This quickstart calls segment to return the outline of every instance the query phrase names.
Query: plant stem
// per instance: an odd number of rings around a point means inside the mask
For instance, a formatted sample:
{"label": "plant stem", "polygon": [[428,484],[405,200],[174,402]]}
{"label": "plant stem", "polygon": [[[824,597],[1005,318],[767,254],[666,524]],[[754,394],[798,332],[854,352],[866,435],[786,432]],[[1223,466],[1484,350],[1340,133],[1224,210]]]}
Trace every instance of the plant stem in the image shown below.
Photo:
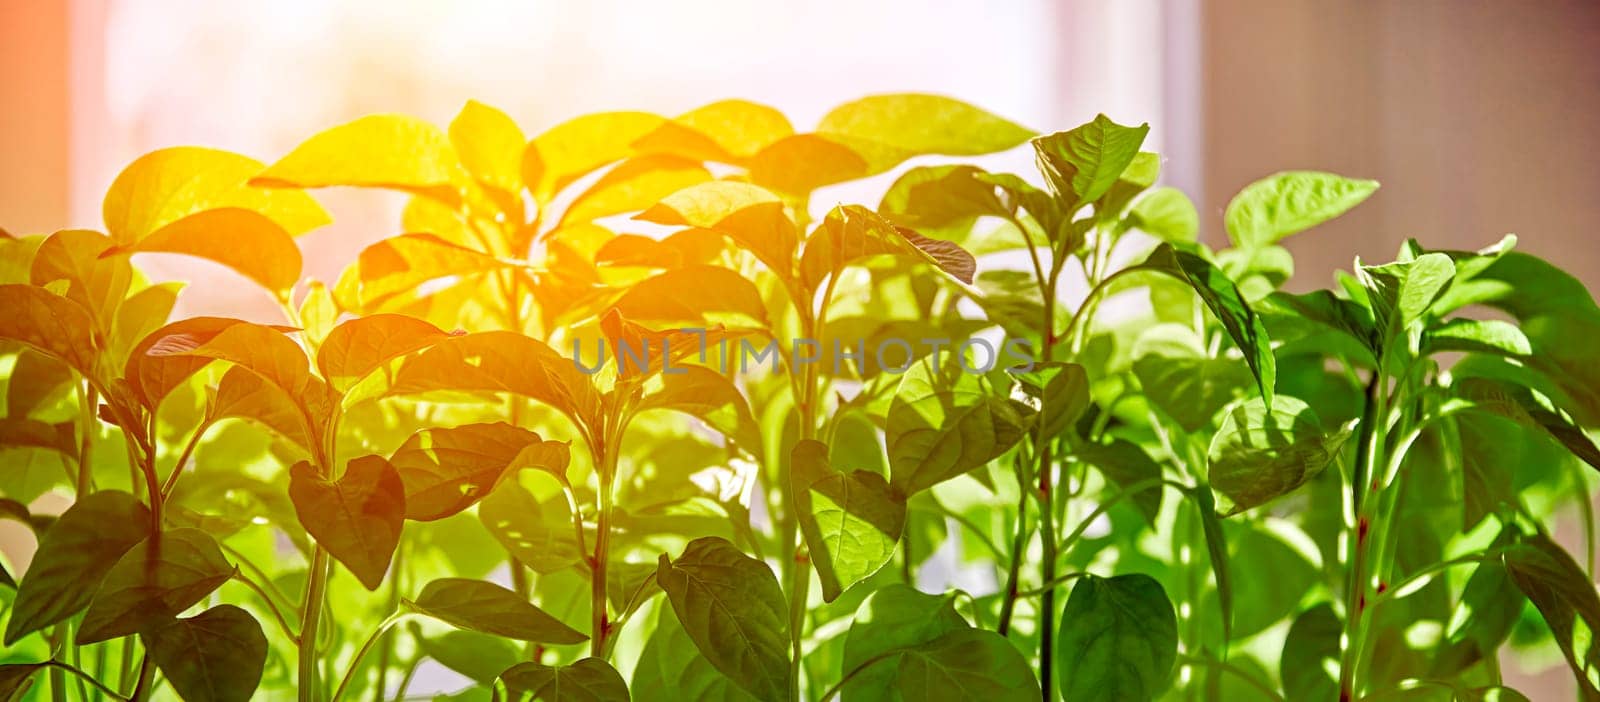
{"label": "plant stem", "polygon": [[1019,595],[1019,584],[1020,566],[1027,541],[1028,528],[1027,519],[1027,507],[1030,497],[1019,468],[1019,486],[1023,487],[1017,508],[1016,526],[1013,537],[1005,590],[1005,595],[999,615],[996,632],[1003,636],[1008,634],[1016,600]]}
{"label": "plant stem", "polygon": [[1345,618],[1342,637],[1344,644],[1340,664],[1340,702],[1354,702],[1360,685],[1356,674],[1364,646],[1367,593],[1370,584],[1368,548],[1373,539],[1371,532],[1379,501],[1376,493],[1375,468],[1382,466],[1388,410],[1387,405],[1387,389],[1383,374],[1384,358],[1380,357],[1368,387],[1367,403],[1361,425],[1361,438],[1351,487],[1354,522],[1351,537],[1351,563],[1346,595]]}
{"label": "plant stem", "polygon": [[613,512],[611,492],[617,461],[614,451],[606,450],[600,475],[595,548],[593,555],[591,586],[591,656],[604,659],[606,652],[606,642],[609,632],[607,592],[607,576],[611,535],[610,530]]}
{"label": "plant stem", "polygon": [[79,668],[68,663],[52,660],[45,664],[52,669],[53,676],[61,672],[71,673],[81,681],[86,682],[95,688],[100,693],[117,700],[128,700],[113,690]]}
{"label": "plant stem", "polygon": [[134,702],[141,702],[149,697],[154,676],[155,667],[148,651],[146,651],[140,663],[138,680],[129,698]]}
{"label": "plant stem", "polygon": [[80,499],[90,493],[93,488],[93,440],[96,432],[97,420],[96,414],[98,402],[98,393],[92,384],[86,381],[83,396],[82,421],[76,485],[76,496]]}
{"label": "plant stem", "polygon": [[[410,612],[396,612],[389,615],[373,633],[369,635],[355,654],[334,692],[330,702],[336,702],[341,699],[345,690],[359,668],[360,663],[376,643],[397,623],[410,616]],[[380,698],[382,694],[381,688],[379,692]]]}
{"label": "plant stem", "polygon": [[[377,678],[374,685],[374,702],[383,702],[386,685],[386,680],[392,649],[392,638],[380,633],[378,642],[379,648],[379,656],[376,668]],[[398,544],[393,557],[388,606],[391,611],[397,611],[400,606],[403,568],[405,546],[403,538]],[[522,565],[513,558],[513,568],[520,569]]]}
{"label": "plant stem", "polygon": [[316,649],[321,614],[325,598],[326,581],[328,574],[328,557],[326,551],[318,544],[314,544],[307,587],[302,608],[299,649],[298,670],[299,702],[318,702],[318,664]]}
{"label": "plant stem", "polygon": [[1192,666],[1196,665],[1211,668],[1217,671],[1228,673],[1243,681],[1270,699],[1279,702],[1283,702],[1284,698],[1273,687],[1262,681],[1252,674],[1236,666],[1206,657],[1179,653],[1178,658],[1179,663]]}
{"label": "plant stem", "polygon": [[271,612],[281,631],[289,640],[298,642],[299,638],[292,629],[277,605],[262,586],[256,583],[242,573],[236,573],[233,579],[243,584],[256,593],[263,601]]}

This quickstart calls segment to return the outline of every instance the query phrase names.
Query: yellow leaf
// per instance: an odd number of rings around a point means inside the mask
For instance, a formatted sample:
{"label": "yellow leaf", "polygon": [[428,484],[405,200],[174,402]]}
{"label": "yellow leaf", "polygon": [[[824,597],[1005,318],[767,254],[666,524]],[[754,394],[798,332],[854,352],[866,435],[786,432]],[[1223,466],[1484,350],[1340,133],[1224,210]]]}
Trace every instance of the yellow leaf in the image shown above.
{"label": "yellow leaf", "polygon": [[749,165],[749,175],[752,182],[790,194],[805,195],[820,187],[864,177],[876,172],[866,157],[839,140],[816,134],[798,134],[775,142],[763,149],[752,158]]}
{"label": "yellow leaf", "polygon": [[247,369],[236,366],[227,370],[218,384],[216,392],[207,411],[207,421],[212,422],[229,417],[255,422],[299,446],[308,453],[314,450],[316,432],[309,427],[305,416],[290,397],[280,388]]}
{"label": "yellow leaf", "polygon": [[431,234],[412,233],[385,239],[364,249],[359,256],[359,299],[363,306],[370,306],[387,298],[411,290],[424,283],[452,276],[461,276],[493,270],[506,265],[495,257],[451,243]]}
{"label": "yellow leaf", "polygon": [[95,378],[97,349],[92,318],[82,305],[38,287],[18,284],[0,285],[0,338],[19,342],[64,362],[87,377]]}
{"label": "yellow leaf", "polygon": [[787,277],[792,275],[794,254],[798,243],[798,230],[785,212],[782,200],[771,192],[758,186],[731,181],[711,181],[675,192],[638,216],[640,220],[669,225],[683,225],[713,230],[729,237],[737,245],[751,252],[777,274]]}
{"label": "yellow leaf", "polygon": [[383,114],[366,116],[324,131],[310,138],[250,181],[254,185],[269,187],[312,188],[334,186],[376,187],[401,190],[429,196],[451,203],[459,200],[460,160],[446,135],[435,126],[417,118],[402,115]]}
{"label": "yellow leaf", "polygon": [[522,179],[539,203],[548,203],[557,192],[575,180],[607,164],[632,155],[634,142],[662,125],[665,118],[645,112],[609,112],[581,116],[558,125],[534,138],[524,152],[521,164]]}
{"label": "yellow leaf", "polygon": [[447,391],[470,392],[509,392],[534,399],[584,422],[598,426],[600,396],[589,377],[581,372],[571,359],[562,356],[542,342],[514,332],[492,331],[445,339],[432,347],[403,361],[387,394],[400,395]]}
{"label": "yellow leaf", "polygon": [[192,215],[160,229],[155,233],[131,244],[107,251],[106,255],[126,253],[177,253],[207,259],[228,267],[253,280],[282,300],[299,279],[302,268],[301,254],[293,238],[273,220],[253,211],[237,208],[223,208]]}
{"label": "yellow leaf", "polygon": [[184,334],[167,334],[157,339],[146,351],[147,356],[182,356],[225,361],[254,373],[281,389],[312,417],[325,417],[328,409],[326,387],[310,373],[308,360],[302,348],[277,328],[245,322],[236,322],[207,337]]}
{"label": "yellow leaf", "polygon": [[671,156],[647,156],[628,160],[608,172],[576,199],[563,215],[561,223],[566,224],[589,221],[617,214],[642,210],[656,203],[665,197],[684,188],[710,180],[712,175],[697,162]]}
{"label": "yellow leaf", "polygon": [[378,314],[345,321],[332,330],[318,351],[317,364],[323,376],[337,390],[344,392],[364,376],[397,357],[425,348],[449,337],[447,333],[422,320],[395,314]]}
{"label": "yellow leaf", "polygon": [[725,151],[736,158],[748,158],[778,140],[793,134],[793,128],[785,116],[774,108],[742,100],[725,100],[706,105],[679,116],[674,121],[708,136]]}
{"label": "yellow leaf", "polygon": [[[820,134],[878,143],[904,153],[903,157],[926,154],[973,155],[996,152],[1017,146],[1035,136],[1033,131],[964,102],[941,96],[924,94],[888,94],[868,97],[839,106],[823,117],[816,131]],[[884,170],[891,165],[875,164],[875,170]]]}
{"label": "yellow leaf", "polygon": [[110,346],[113,359],[125,359],[128,352],[143,338],[166,323],[179,293],[186,284],[178,282],[170,282],[147,287],[128,297],[119,309]]}
{"label": "yellow leaf", "polygon": [[737,272],[717,266],[695,265],[670,270],[642,281],[628,289],[614,304],[615,308],[628,318],[646,323],[700,325],[724,322],[747,325],[753,322],[760,326],[767,326],[766,306],[755,284]]}
{"label": "yellow leaf", "polygon": [[498,109],[470,99],[450,125],[449,136],[464,166],[480,183],[520,197],[522,186],[520,164],[527,139],[514,120]]}
{"label": "yellow leaf", "polygon": [[231,326],[246,323],[241,320],[215,317],[195,317],[166,324],[143,338],[131,351],[123,369],[123,376],[145,408],[154,410],[166,396],[196,372],[210,363],[211,359],[180,355],[154,355],[149,352],[159,343],[172,339],[179,339],[192,346],[199,346]]}
{"label": "yellow leaf", "polygon": [[866,258],[879,255],[894,255],[931,263],[963,282],[971,284],[976,271],[976,258],[959,246],[951,242],[924,237],[909,229],[897,226],[866,208],[853,205],[834,209],[808,241],[801,262],[802,279],[808,288],[815,290],[828,275],[836,275],[846,266]]}
{"label": "yellow leaf", "polygon": [[118,244],[128,245],[190,215],[209,210],[230,207],[252,210],[269,218],[294,237],[331,222],[326,212],[307,193],[253,187],[247,183],[263,169],[264,164],[244,156],[224,151],[197,147],[173,147],[152,152],[136,160],[121,172],[110,187],[103,202],[103,214],[107,231]]}
{"label": "yellow leaf", "polygon": [[35,253],[30,272],[31,284],[42,287],[63,280],[66,284],[64,296],[83,306],[90,314],[99,332],[109,335],[116,313],[131,284],[133,274],[130,263],[125,259],[103,259],[102,255],[113,243],[105,235],[87,230],[62,230],[46,238]]}

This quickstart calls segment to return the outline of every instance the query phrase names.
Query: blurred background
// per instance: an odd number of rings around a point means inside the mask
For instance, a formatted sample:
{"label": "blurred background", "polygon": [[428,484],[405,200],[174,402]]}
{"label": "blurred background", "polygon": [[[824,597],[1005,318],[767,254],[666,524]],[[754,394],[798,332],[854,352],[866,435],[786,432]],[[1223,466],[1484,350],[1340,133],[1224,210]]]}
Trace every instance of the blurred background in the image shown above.
{"label": "blurred background", "polygon": [[[1043,132],[1069,128],[1104,112],[1121,123],[1151,122],[1165,182],[1188,191],[1200,207],[1204,240],[1220,245],[1222,208],[1240,186],[1276,170],[1317,169],[1381,180],[1384,188],[1350,215],[1287,244],[1298,260],[1297,290],[1323,286],[1355,256],[1388,261],[1407,236],[1436,247],[1477,248],[1515,231],[1524,249],[1553,259],[1594,287],[1600,280],[1600,136],[1600,2],[1411,0],[1407,2],[1184,0],[957,2],[946,0],[746,0],[673,2],[559,1],[282,0],[234,4],[179,0],[0,1],[0,225],[18,234],[100,225],[100,197],[122,166],[146,151],[179,144],[213,145],[270,162],[319,129],[373,112],[406,112],[445,124],[469,97],[503,108],[531,135],[568,118],[600,109],[643,109],[672,115],[719,98],[742,97],[779,107],[804,131],[835,104],[875,92],[937,92],[969,101]],[[328,281],[366,244],[399,231],[399,198],[379,192],[321,193],[337,224],[302,238],[309,275]],[[141,262],[156,277],[218,281],[182,298],[180,315],[273,309],[259,291],[233,275],[190,259],[154,257]],[[1506,669],[1513,686],[1558,696],[1572,684],[1559,666],[1543,673]],[[990,166],[1032,172],[1029,153],[1000,156]]]}

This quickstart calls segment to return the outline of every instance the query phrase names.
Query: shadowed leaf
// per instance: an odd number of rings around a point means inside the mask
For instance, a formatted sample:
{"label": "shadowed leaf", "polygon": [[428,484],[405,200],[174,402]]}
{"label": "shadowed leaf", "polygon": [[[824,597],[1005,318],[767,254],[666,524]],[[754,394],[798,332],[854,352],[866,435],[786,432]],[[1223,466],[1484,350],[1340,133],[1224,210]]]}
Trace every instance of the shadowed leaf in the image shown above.
{"label": "shadowed leaf", "polygon": [[248,612],[233,605],[223,604],[191,617],[172,620],[145,633],[144,639],[154,661],[178,694],[185,700],[192,702],[244,702],[253,698],[262,675],[267,656],[268,644],[259,624]]}
{"label": "shadowed leaf", "polygon": [[342,475],[331,480],[317,474],[308,462],[303,461],[291,467],[289,493],[299,520],[309,534],[335,558],[348,567],[369,590],[376,590],[385,576],[399,539],[406,510],[404,485],[394,466],[381,456],[364,456],[350,461]]}
{"label": "shadowed leaf", "polygon": [[81,498],[44,532],[31,565],[21,583],[6,627],[5,642],[8,647],[28,634],[71,617],[89,604],[101,582],[123,555],[148,536],[151,522],[148,509],[127,492],[101,491]]}
{"label": "shadowed leaf", "polygon": [[510,590],[491,583],[459,578],[443,578],[428,583],[415,601],[406,603],[412,610],[460,628],[518,640],[552,644],[574,644],[586,641],[588,637],[572,629]]}
{"label": "shadowed leaf", "polygon": [[122,556],[106,575],[88,608],[76,637],[76,643],[84,645],[138,633],[148,633],[154,628],[168,624],[172,619],[200,601],[235,575],[237,569],[227,561],[214,538],[200,529],[180,528],[161,532],[143,540]]}
{"label": "shadowed leaf", "polygon": [[787,604],[778,581],[766,564],[748,556],[720,537],[703,537],[690,542],[681,556],[673,560],[662,554],[656,578],[683,627],[703,656],[718,670],[758,699],[778,699],[787,694],[790,682]]}

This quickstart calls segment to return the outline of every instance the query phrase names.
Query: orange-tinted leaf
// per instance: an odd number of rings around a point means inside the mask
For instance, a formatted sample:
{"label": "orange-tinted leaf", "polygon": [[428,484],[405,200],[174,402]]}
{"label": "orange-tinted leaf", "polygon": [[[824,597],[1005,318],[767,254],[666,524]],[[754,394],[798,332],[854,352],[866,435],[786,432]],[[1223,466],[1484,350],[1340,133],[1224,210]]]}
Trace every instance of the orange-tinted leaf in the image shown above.
{"label": "orange-tinted leaf", "polygon": [[[405,488],[406,518],[418,521],[432,521],[459,513],[483,498],[527,449],[539,447],[545,443],[538,434],[503,422],[462,425],[457,427],[426,429],[411,436],[389,459],[398,472]],[[530,454],[529,462],[536,460],[536,454]]]}
{"label": "orange-tinted leaf", "polygon": [[64,296],[83,306],[95,321],[97,330],[109,335],[117,311],[131,284],[133,273],[128,260],[102,260],[101,256],[111,245],[111,240],[98,232],[83,230],[62,230],[46,238],[35,253],[30,272],[30,282],[37,286],[46,286],[63,280],[66,284]]}
{"label": "orange-tinted leaf", "polygon": [[235,575],[237,569],[226,560],[215,539],[206,532],[193,528],[180,528],[154,533],[123,555],[106,575],[85,614],[75,640],[80,646],[143,632],[168,621],[200,601]]}
{"label": "orange-tinted leaf", "polygon": [[772,143],[755,155],[748,166],[751,182],[791,194],[804,195],[820,187],[865,177],[875,172],[867,158],[840,141],[816,134],[797,134]]}
{"label": "orange-tinted leaf", "polygon": [[742,248],[748,250],[775,272],[786,277],[791,274],[798,237],[797,229],[786,213],[781,199],[773,193],[758,186],[730,181],[713,181],[686,188],[670,195],[638,216],[640,220],[669,225],[682,225],[713,230],[727,236]]}
{"label": "orange-tinted leaf", "polygon": [[257,423],[299,446],[309,453],[316,449],[316,432],[307,423],[307,418],[293,400],[281,389],[251,371],[236,366],[227,370],[219,382],[208,412],[208,422],[228,417],[243,419]]}
{"label": "orange-tinted leaf", "polygon": [[659,127],[665,121],[661,116],[640,112],[610,112],[585,115],[560,124],[535,137],[524,151],[521,164],[523,181],[539,204],[548,203],[557,192],[575,180],[611,162],[619,160],[633,154],[632,143]]}
{"label": "orange-tinted leaf", "polygon": [[[610,348],[610,361],[616,364],[616,370],[620,375],[647,376],[666,370],[665,358],[675,362],[691,357],[709,361],[719,346],[726,340],[733,340],[753,332],[728,328],[718,325],[705,328],[652,328],[629,319],[613,306],[600,319],[600,331]],[[594,359],[585,358],[587,363],[594,363]],[[673,373],[677,372],[678,365],[673,365]]]}
{"label": "orange-tinted leaf", "polygon": [[666,269],[676,268],[684,263],[682,251],[666,242],[641,235],[623,234],[606,241],[595,254],[595,265],[642,267]]}
{"label": "orange-tinted leaf", "polygon": [[642,281],[631,287],[614,303],[616,308],[628,318],[646,323],[683,323],[689,325],[724,322],[744,327],[752,323],[763,326],[767,324],[766,306],[758,289],[749,279],[730,269],[707,265],[694,265],[667,271]]}
{"label": "orange-tinted leaf", "polygon": [[[822,118],[817,129],[818,133],[852,140],[880,144],[902,154],[899,158],[925,154],[974,155],[1001,151],[1021,144],[1035,135],[1032,131],[966,103],[941,96],[924,94],[891,94],[871,96],[840,105]],[[874,172],[888,169],[894,163],[874,163]]]}
{"label": "orange-tinted leaf", "polygon": [[450,338],[402,362],[388,395],[399,395],[439,391],[506,392],[525,396],[546,404],[569,415],[587,420],[598,416],[599,395],[589,378],[578,369],[572,360],[564,357],[540,341],[513,332],[491,331]]}
{"label": "orange-tinted leaf", "polygon": [[124,367],[123,377],[144,406],[150,409],[156,408],[164,397],[211,361],[211,359],[185,355],[151,354],[151,350],[158,344],[198,347],[232,325],[245,324],[242,320],[214,317],[197,317],[170,323],[145,336],[131,351]]}
{"label": "orange-tinted leaf", "polygon": [[589,221],[622,213],[639,211],[651,206],[663,198],[686,187],[710,180],[711,174],[697,162],[673,156],[646,156],[625,161],[601,177],[595,184],[578,196],[562,217],[563,224]]}
{"label": "orange-tinted leaf", "polygon": [[449,137],[463,165],[471,175],[481,183],[508,193],[520,195],[522,187],[520,164],[527,139],[514,120],[496,108],[470,99],[449,126]]}
{"label": "orange-tinted leaf", "polygon": [[31,285],[9,284],[0,286],[0,338],[17,341],[63,362],[87,377],[96,377],[96,358],[100,345],[95,339],[93,319],[83,306],[68,299]]}
{"label": "orange-tinted leaf", "polygon": [[894,225],[880,216],[860,206],[835,207],[807,243],[801,262],[802,279],[809,288],[816,289],[825,277],[836,274],[850,264],[868,257],[889,254],[929,262],[965,283],[971,283],[976,269],[975,257],[952,242],[926,238],[911,230]]}
{"label": "orange-tinted leaf", "polygon": [[180,355],[226,361],[255,373],[284,391],[298,402],[304,403],[320,385],[310,373],[307,358],[302,348],[277,328],[246,322],[236,322],[217,331],[208,338],[203,334],[168,334],[156,340],[145,353],[150,356],[169,356]]}
{"label": "orange-tinted leaf", "polygon": [[382,457],[368,455],[350,461],[342,475],[332,481],[319,476],[308,462],[300,462],[291,467],[289,493],[301,523],[309,534],[336,559],[347,567],[370,590],[375,590],[382,582],[399,541],[406,509],[404,484],[394,466]]}
{"label": "orange-tinted leaf", "polygon": [[45,237],[36,235],[9,239],[0,238],[0,284],[30,283],[31,278],[31,264],[37,250],[42,244]]}
{"label": "orange-tinted leaf", "polygon": [[363,117],[316,134],[250,181],[254,185],[269,187],[311,188],[333,186],[379,187],[407,191],[451,202],[459,199],[460,160],[445,133],[433,125],[413,117],[390,114],[380,114]]}
{"label": "orange-tinted leaf", "polygon": [[53,451],[70,458],[77,459],[78,449],[74,423],[69,421],[53,424],[27,418],[7,416],[0,418],[0,446],[37,448]]}
{"label": "orange-tinted leaf", "polygon": [[368,317],[353,319],[340,324],[331,331],[318,352],[317,365],[323,376],[335,389],[343,392],[369,373],[397,357],[426,348],[450,335],[423,320],[396,314],[377,314]]}
{"label": "orange-tinted leaf", "polygon": [[728,378],[704,366],[685,366],[681,372],[660,374],[660,387],[644,397],[639,409],[666,409],[685,413],[705,421],[708,426],[723,434],[752,456],[762,456],[760,429],[745,398]]}
{"label": "orange-tinted leaf", "polygon": [[137,159],[120,173],[108,191],[103,204],[103,214],[107,230],[118,245],[130,245],[170,224],[200,212],[222,208],[242,208],[265,215],[294,237],[330,222],[328,215],[310,196],[301,192],[264,189],[247,185],[248,181],[262,170],[265,165],[253,159],[224,151],[197,147],[174,147],[151,152]]}
{"label": "orange-tinted leaf", "polygon": [[371,305],[394,295],[409,291],[425,283],[453,276],[469,275],[497,269],[507,264],[494,257],[476,250],[453,244],[433,234],[411,233],[385,239],[364,249],[359,256],[359,296],[362,304]]}
{"label": "orange-tinted leaf", "polygon": [[195,214],[173,223],[132,244],[110,250],[106,254],[151,252],[185,254],[213,261],[228,267],[253,280],[282,300],[299,279],[302,267],[301,253],[290,234],[271,219],[259,213],[239,208],[222,208]]}

